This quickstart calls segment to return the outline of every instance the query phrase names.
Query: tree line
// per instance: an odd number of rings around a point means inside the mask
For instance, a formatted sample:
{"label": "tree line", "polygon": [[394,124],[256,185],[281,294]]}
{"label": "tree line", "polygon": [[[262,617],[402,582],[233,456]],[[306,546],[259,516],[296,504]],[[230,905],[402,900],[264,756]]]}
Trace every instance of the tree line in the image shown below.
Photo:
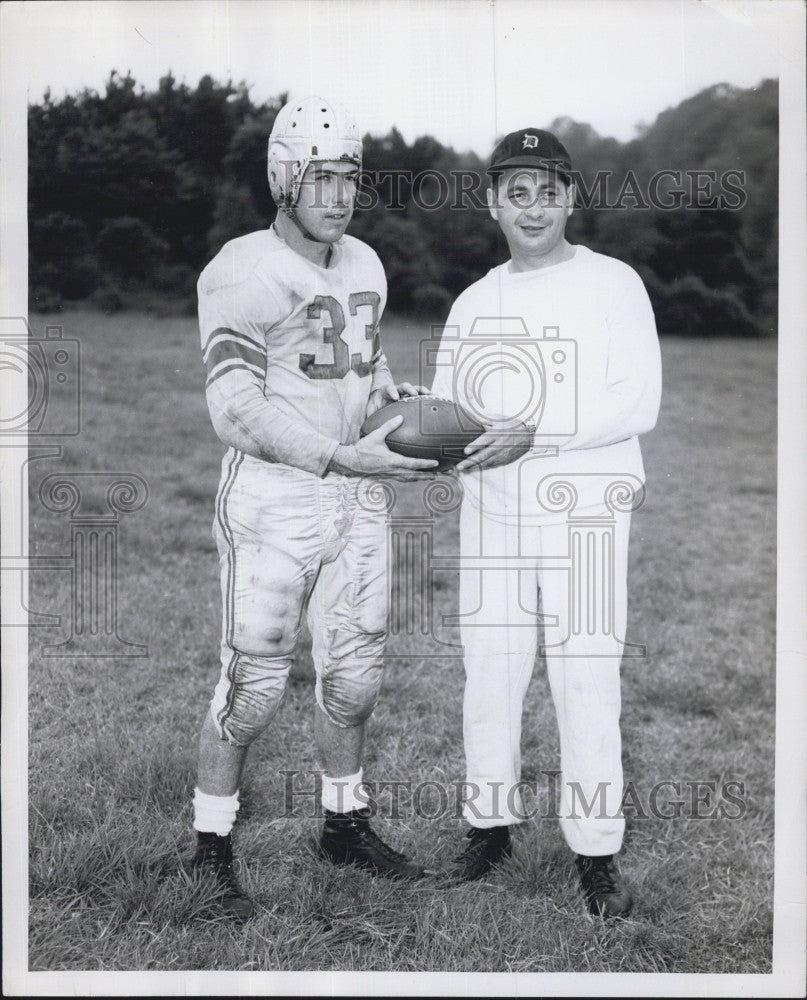
{"label": "tree line", "polygon": [[[194,310],[197,273],[227,239],[270,225],[275,213],[266,178],[266,140],[285,96],[256,105],[245,84],[219,83],[205,75],[194,88],[167,74],[153,92],[138,86],[132,75],[111,74],[103,94],[90,90],[56,100],[48,93],[28,110],[30,307],[43,311],[60,308],[62,301],[87,301],[110,312],[123,307]],[[591,127],[562,116],[548,125],[570,150],[578,183],[577,208],[569,224],[569,239],[625,260],[640,272],[649,289],[661,333],[754,336],[775,334],[777,298],[778,146],[778,85],[773,79],[746,90],[720,83],[667,110],[626,144],[597,134]],[[366,136],[359,204],[349,231],[372,245],[386,265],[390,310],[443,320],[457,293],[507,257],[507,249],[485,206],[485,161],[472,152],[459,153],[426,135],[408,144],[394,127],[386,136]]]}

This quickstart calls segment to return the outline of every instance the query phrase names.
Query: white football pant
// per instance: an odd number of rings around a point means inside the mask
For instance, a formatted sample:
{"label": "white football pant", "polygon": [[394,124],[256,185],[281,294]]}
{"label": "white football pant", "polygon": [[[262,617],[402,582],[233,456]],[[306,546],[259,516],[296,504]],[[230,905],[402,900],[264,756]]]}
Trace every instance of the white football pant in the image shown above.
{"label": "white football pant", "polygon": [[[567,522],[532,527],[492,520],[466,500],[461,515],[460,613],[466,675],[463,721],[468,788],[464,814],[473,827],[489,827],[520,822],[529,814],[520,789],[522,706],[535,661],[539,636],[538,595],[545,620],[545,656],[560,738],[560,827],[571,850],[595,856],[619,851],[625,825],[619,809],[622,793],[620,718],[620,664],[627,612],[627,562],[630,514],[604,510]],[[554,762],[540,761],[540,770],[552,770]]]}
{"label": "white football pant", "polygon": [[330,474],[322,478],[281,464],[260,463],[230,449],[224,460],[213,531],[219,549],[223,609],[220,678],[212,699],[211,714],[221,737],[236,745],[248,746],[269,724],[282,703],[304,612],[312,635],[317,701],[334,724],[348,728],[364,723],[376,703],[382,679],[387,607],[386,512],[362,503],[359,478]]}

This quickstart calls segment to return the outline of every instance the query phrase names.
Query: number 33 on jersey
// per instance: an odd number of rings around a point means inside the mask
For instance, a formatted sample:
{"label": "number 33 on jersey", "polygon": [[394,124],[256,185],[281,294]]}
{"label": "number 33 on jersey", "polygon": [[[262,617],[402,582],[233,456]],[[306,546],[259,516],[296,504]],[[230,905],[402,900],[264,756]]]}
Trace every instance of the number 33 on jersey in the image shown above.
{"label": "number 33 on jersey", "polygon": [[[373,249],[347,234],[334,244],[328,268],[319,267],[293,251],[270,228],[229,242],[205,269],[198,282],[200,331],[207,378],[206,390],[213,423],[222,438],[232,444],[234,435],[244,434],[244,449],[255,454],[254,434],[262,436],[261,456],[271,461],[289,462],[321,475],[337,445],[357,442],[371,392],[392,380],[379,341],[378,325],[386,300],[386,282],[382,266]],[[227,424],[227,434],[222,434],[220,424]]]}

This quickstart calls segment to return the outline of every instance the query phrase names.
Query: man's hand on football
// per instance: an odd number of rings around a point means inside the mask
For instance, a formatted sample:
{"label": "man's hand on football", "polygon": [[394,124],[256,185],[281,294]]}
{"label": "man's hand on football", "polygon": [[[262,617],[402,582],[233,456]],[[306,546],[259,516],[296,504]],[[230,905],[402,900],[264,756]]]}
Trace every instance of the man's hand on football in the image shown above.
{"label": "man's hand on football", "polygon": [[436,460],[411,458],[397,454],[388,448],[384,438],[402,423],[403,417],[398,415],[385,423],[353,445],[340,445],[336,450],[329,466],[331,470],[350,475],[383,475],[410,480],[429,477],[433,474],[439,464]]}
{"label": "man's hand on football", "polygon": [[498,423],[477,438],[464,449],[466,457],[455,467],[457,472],[463,472],[475,469],[487,469],[508,464],[523,456],[532,446],[535,434],[534,428],[520,421],[513,421],[505,423]]}
{"label": "man's hand on football", "polygon": [[369,397],[366,415],[368,417],[384,406],[396,401],[403,396],[429,395],[429,390],[423,386],[415,386],[409,382],[404,382],[397,385],[387,384],[372,392]]}

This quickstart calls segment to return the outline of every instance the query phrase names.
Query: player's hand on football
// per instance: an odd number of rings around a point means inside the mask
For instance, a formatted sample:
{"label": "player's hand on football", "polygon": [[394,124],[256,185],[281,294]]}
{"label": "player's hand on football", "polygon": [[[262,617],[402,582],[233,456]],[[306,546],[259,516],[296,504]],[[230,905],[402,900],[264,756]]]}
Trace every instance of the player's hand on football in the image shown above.
{"label": "player's hand on football", "polygon": [[532,446],[535,434],[534,428],[520,421],[513,421],[506,423],[498,423],[477,438],[464,449],[466,457],[455,467],[457,472],[463,472],[475,469],[486,469],[509,464],[524,455]]}
{"label": "player's hand on football", "polygon": [[397,385],[396,388],[400,396],[430,395],[430,390],[426,387],[422,385],[414,385],[409,382],[404,382]]}
{"label": "player's hand on football", "polygon": [[386,443],[386,437],[403,422],[403,417],[398,415],[383,424],[353,445],[340,445],[336,450],[330,464],[331,469],[348,475],[382,475],[409,480],[430,477],[439,464],[436,460],[412,458],[400,455],[390,450]]}
{"label": "player's hand on football", "polygon": [[379,409],[405,396],[429,395],[429,390],[424,386],[416,386],[409,382],[404,382],[397,385],[384,385],[370,394],[366,416],[369,417]]}

